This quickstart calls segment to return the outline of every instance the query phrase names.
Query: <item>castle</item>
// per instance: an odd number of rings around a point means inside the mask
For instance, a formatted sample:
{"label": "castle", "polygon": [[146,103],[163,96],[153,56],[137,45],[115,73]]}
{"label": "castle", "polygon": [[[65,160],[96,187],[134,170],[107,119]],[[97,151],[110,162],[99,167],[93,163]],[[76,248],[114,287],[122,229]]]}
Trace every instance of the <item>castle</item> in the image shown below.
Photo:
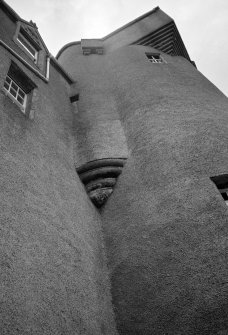
{"label": "castle", "polygon": [[0,171],[1,191],[0,232],[1,246],[1,303],[0,334],[5,335],[181,335],[205,334],[222,335],[228,334],[227,274],[228,186],[228,99],[199,72],[188,54],[174,21],[158,7],[101,39],[86,39],[68,44],[61,49],[56,58],[51,56],[35,24],[24,20],[2,0],[0,4],[0,100],[1,150]]}

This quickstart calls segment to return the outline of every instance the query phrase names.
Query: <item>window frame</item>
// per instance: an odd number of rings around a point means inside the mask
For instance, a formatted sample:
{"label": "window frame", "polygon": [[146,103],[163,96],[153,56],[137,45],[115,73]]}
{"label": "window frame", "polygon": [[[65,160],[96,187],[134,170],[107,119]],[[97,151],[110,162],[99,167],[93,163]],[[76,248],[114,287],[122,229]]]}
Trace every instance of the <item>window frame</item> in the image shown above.
{"label": "window frame", "polygon": [[[25,114],[27,103],[28,98],[28,94],[24,92],[24,91],[7,73],[7,75],[4,82],[3,88],[6,94],[7,95],[20,107],[21,111]],[[18,96],[21,99],[23,99],[23,104],[18,100]],[[15,91],[15,96],[13,95],[12,91]],[[13,86],[13,85],[16,87],[15,89]],[[8,87],[8,88],[6,87],[7,85]],[[22,96],[23,94],[24,96],[24,97]]]}
{"label": "window frame", "polygon": [[31,111],[33,110],[32,104],[34,92],[37,87],[36,83],[34,83],[31,79],[18,65],[15,61],[11,60],[11,63],[9,67],[8,71],[5,75],[5,78],[1,89],[4,93],[11,101],[13,104],[17,105],[22,113],[26,116],[30,118],[35,118],[30,114],[35,114]]}
{"label": "window frame", "polygon": [[[147,52],[145,53],[147,58],[151,63],[156,64],[160,64],[165,62],[160,53],[152,52],[151,53]],[[158,59],[155,57],[159,57]]]}
{"label": "window frame", "polygon": [[[22,32],[20,28],[17,38],[17,42],[21,43],[20,44],[26,51],[33,60],[36,64],[38,60],[38,51],[31,43]],[[29,47],[32,50],[32,51],[29,50]],[[33,50],[34,52],[33,54],[32,52]],[[27,47],[26,45],[27,43]]]}

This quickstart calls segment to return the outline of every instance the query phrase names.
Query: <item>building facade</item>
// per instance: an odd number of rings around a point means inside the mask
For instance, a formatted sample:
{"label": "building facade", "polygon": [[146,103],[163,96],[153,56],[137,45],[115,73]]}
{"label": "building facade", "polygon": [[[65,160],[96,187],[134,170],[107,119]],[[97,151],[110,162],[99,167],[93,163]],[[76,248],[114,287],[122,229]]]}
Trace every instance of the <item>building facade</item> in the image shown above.
{"label": "building facade", "polygon": [[226,97],[198,71],[189,56],[173,20],[158,7],[102,39],[86,39],[68,44],[61,49],[56,57],[51,56],[34,23],[23,20],[2,0],[0,6],[0,66],[1,158],[0,162],[1,202],[0,220],[1,234],[1,313],[0,324],[1,334],[110,335],[152,335],[213,334],[224,335],[228,333],[227,276],[227,207],[226,203],[228,187],[228,102]]}

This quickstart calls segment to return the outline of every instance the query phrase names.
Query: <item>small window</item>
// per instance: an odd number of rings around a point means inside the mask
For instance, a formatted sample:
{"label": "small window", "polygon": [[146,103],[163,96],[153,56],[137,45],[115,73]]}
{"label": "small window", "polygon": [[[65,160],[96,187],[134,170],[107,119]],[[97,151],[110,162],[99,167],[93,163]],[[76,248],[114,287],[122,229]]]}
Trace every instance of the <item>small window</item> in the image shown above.
{"label": "small window", "polygon": [[221,192],[221,194],[227,206],[228,206],[228,190],[225,191],[227,192]]}
{"label": "small window", "polygon": [[18,36],[17,35],[17,40],[23,47],[27,52],[32,59],[33,59],[36,64],[38,56],[38,51],[30,42],[23,32],[23,30],[20,30]]}
{"label": "small window", "polygon": [[27,99],[27,95],[17,84],[12,78],[7,75],[6,80],[5,78],[4,86],[5,90],[9,93],[12,99],[17,101],[21,107],[21,109],[24,113],[25,111],[26,103]]}
{"label": "small window", "polygon": [[70,97],[70,102],[73,103],[77,102],[79,99],[79,94],[76,94]]}
{"label": "small window", "polygon": [[30,78],[20,69],[16,63],[12,62],[9,69],[4,82],[3,89],[6,95],[15,103],[19,106],[21,111],[25,114],[29,113],[30,105],[31,107],[31,102],[32,94],[33,90],[36,86]]}
{"label": "small window", "polygon": [[163,63],[163,60],[160,54],[152,53],[148,54],[150,53],[146,53],[146,55],[150,62],[155,63]]}
{"label": "small window", "polygon": [[217,187],[219,191],[227,206],[228,206],[228,174],[222,174],[224,175],[215,176],[210,178],[214,183]]}

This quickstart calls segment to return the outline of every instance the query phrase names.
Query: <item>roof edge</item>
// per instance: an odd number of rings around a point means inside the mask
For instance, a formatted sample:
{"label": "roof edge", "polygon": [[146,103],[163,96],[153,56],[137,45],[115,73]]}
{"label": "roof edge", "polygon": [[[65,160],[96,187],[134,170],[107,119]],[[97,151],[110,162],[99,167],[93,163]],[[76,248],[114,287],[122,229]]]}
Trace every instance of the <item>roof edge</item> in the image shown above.
{"label": "roof edge", "polygon": [[11,17],[15,19],[15,21],[21,21],[25,23],[34,28],[34,27],[33,23],[30,22],[21,18],[12,8],[12,7],[9,6],[4,0],[0,0],[0,5],[3,5],[3,9],[5,9],[5,10]]}
{"label": "roof edge", "polygon": [[55,58],[58,59],[61,55],[63,51],[69,47],[75,45],[80,45],[81,43],[81,41],[73,41],[75,42],[70,42],[64,45],[58,52]]}
{"label": "roof edge", "polygon": [[16,23],[18,21],[25,23],[27,25],[28,25],[34,29],[36,29],[36,31],[44,47],[46,52],[49,53],[49,51],[39,32],[38,28],[31,20],[30,22],[21,18],[4,0],[0,0],[0,7],[2,4],[3,9],[6,13],[7,14],[11,16],[11,19],[14,19]]}
{"label": "roof edge", "polygon": [[115,34],[128,27],[143,19],[148,16],[149,16],[159,10],[161,9],[159,8],[161,7],[157,6],[150,11],[140,16],[132,21],[131,21],[123,26],[119,28],[102,38],[103,41]]}
{"label": "roof edge", "polygon": [[[102,38],[98,38],[103,41],[104,41],[113,35],[136,23],[137,22],[152,14],[161,9],[159,8],[161,7],[157,6],[150,11],[142,15],[130,22],[121,27],[114,31]],[[74,41],[76,42],[71,42],[63,46],[58,52],[56,56],[56,59],[58,59],[61,55],[67,48],[72,46],[73,45],[77,45],[81,43],[81,41]]]}
{"label": "roof edge", "polygon": [[60,74],[65,78],[68,83],[68,84],[72,85],[71,84],[75,83],[75,79],[74,81],[71,77],[66,71],[59,63],[55,57],[50,54],[49,55],[51,63]]}
{"label": "roof edge", "polygon": [[3,11],[5,8],[5,10],[11,17],[12,18],[16,20],[14,21],[21,20],[21,17],[7,4],[4,0],[0,0],[0,7],[2,4],[3,8]]}

